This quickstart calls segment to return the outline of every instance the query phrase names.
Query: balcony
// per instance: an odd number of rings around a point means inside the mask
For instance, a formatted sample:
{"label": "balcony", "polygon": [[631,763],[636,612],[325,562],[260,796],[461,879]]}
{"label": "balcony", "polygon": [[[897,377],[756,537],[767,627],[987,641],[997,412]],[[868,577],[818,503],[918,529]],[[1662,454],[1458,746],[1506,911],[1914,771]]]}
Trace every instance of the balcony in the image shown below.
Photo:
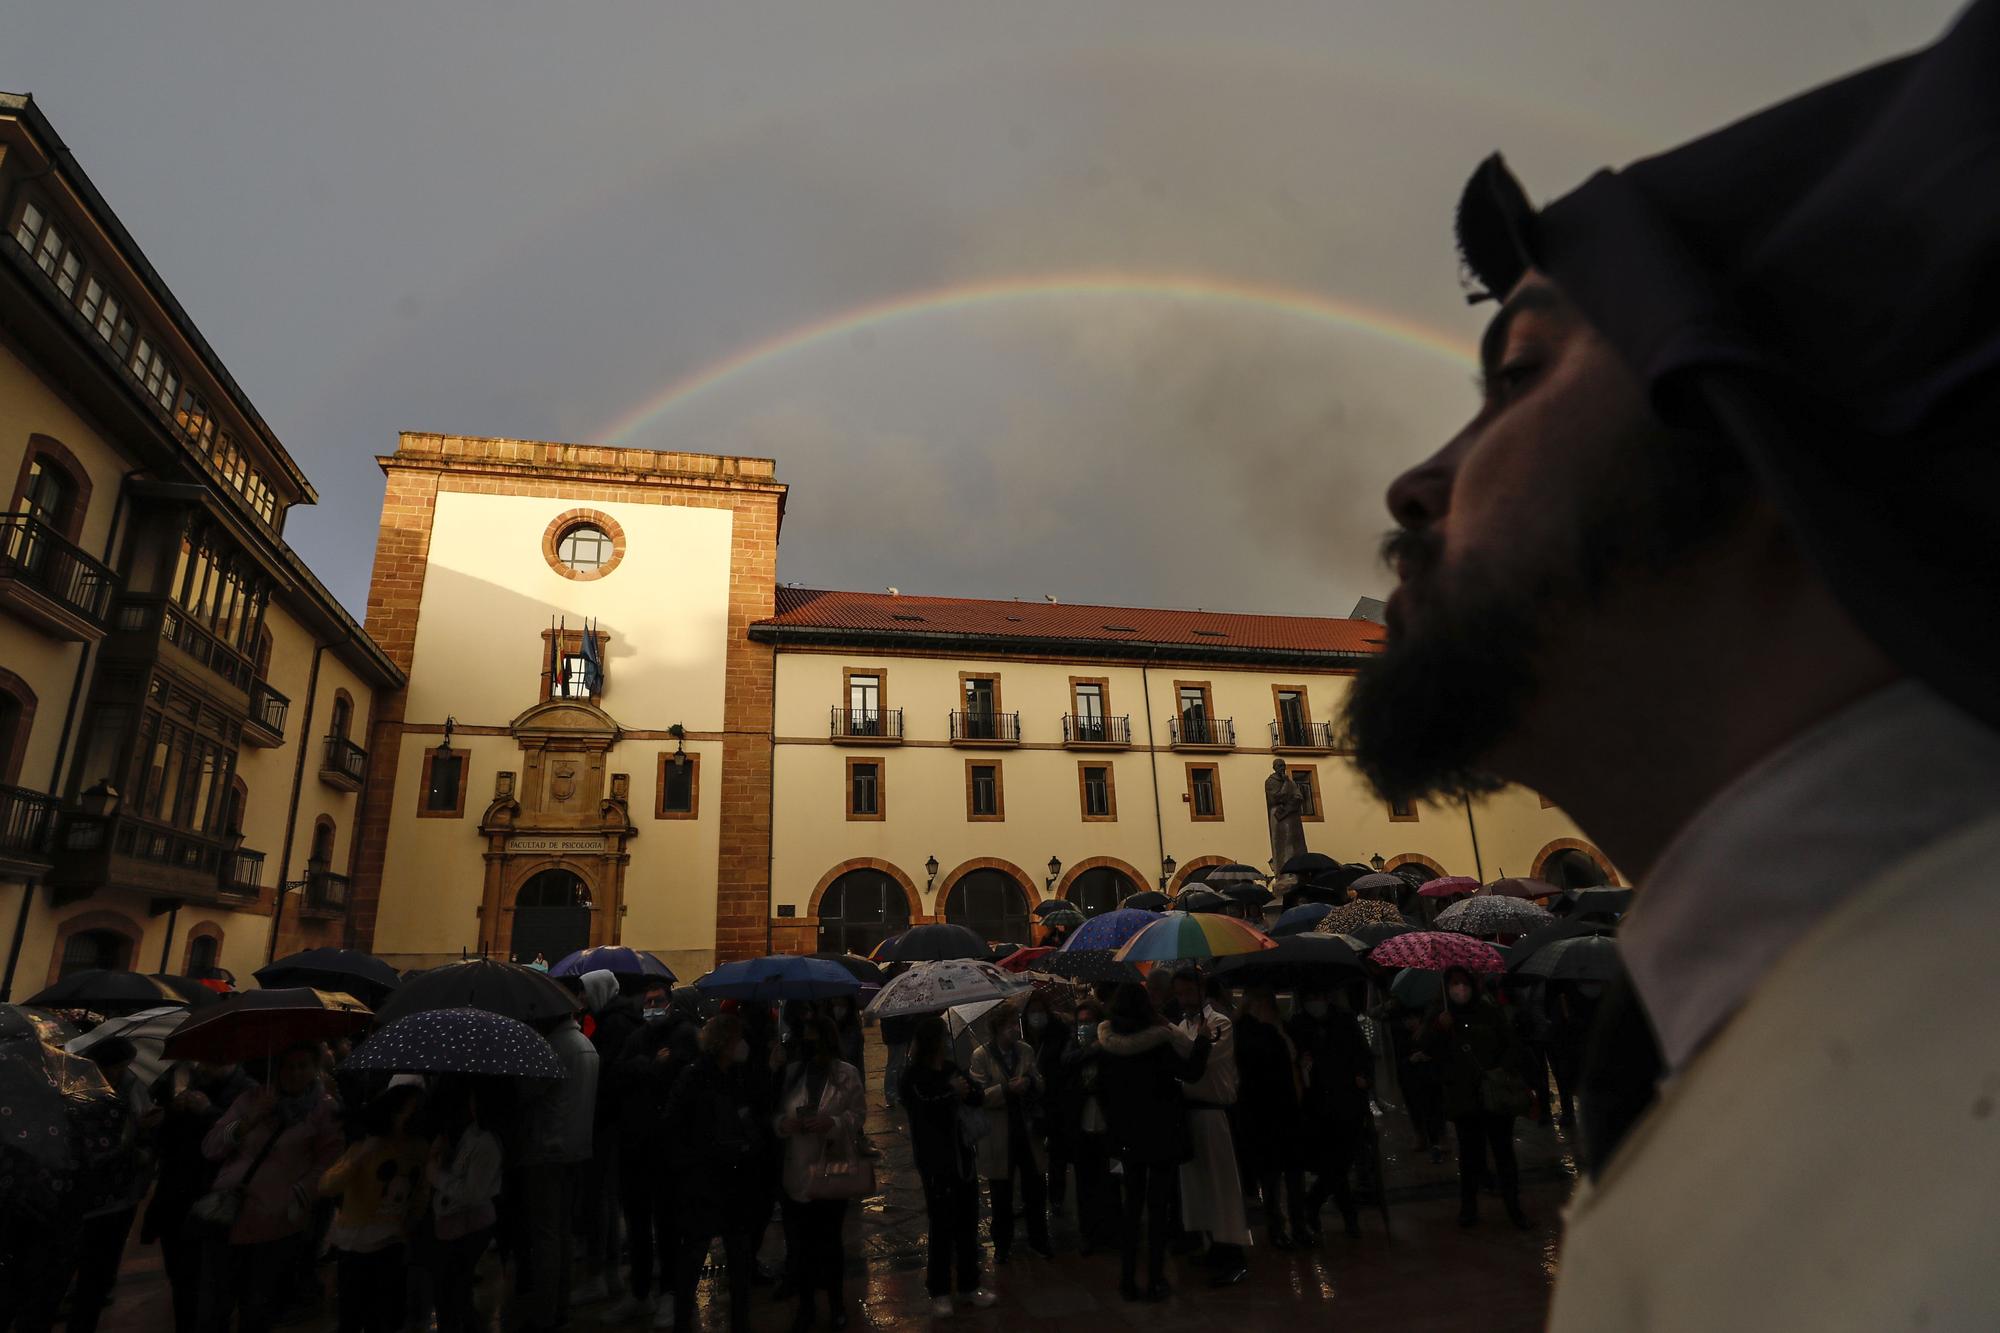
{"label": "balcony", "polygon": [[32,872],[38,876],[51,865],[60,804],[51,796],[19,787],[0,785],[0,869],[15,873]]}
{"label": "balcony", "polygon": [[1201,716],[1182,716],[1177,718],[1170,718],[1168,724],[1170,748],[1177,750],[1209,751],[1232,750],[1236,743],[1233,719],[1214,719]]}
{"label": "balcony", "polygon": [[302,912],[309,915],[331,916],[344,912],[348,906],[349,878],[309,862],[306,879],[287,886],[302,888],[300,907]]}
{"label": "balcony", "polygon": [[255,681],[255,668],[250,658],[227,644],[196,623],[182,608],[167,598],[154,595],[127,595],[118,600],[114,623],[114,637],[106,647],[110,655],[130,660],[150,660],[160,655],[161,645],[166,645],[178,657],[217,676],[246,699]]}
{"label": "balcony", "polygon": [[363,748],[343,736],[327,736],[319,777],[328,785],[340,790],[358,792],[365,778],[367,755]]}
{"label": "balcony", "polygon": [[950,713],[950,738],[953,744],[973,746],[1017,746],[1020,742],[1019,714],[1015,712],[965,711],[961,710]]}
{"label": "balcony", "polygon": [[228,851],[224,840],[182,830],[135,815],[88,816],[73,809],[65,813],[58,835],[54,867],[48,878],[58,904],[87,896],[101,886],[131,889],[176,901],[217,901]]}
{"label": "balcony", "polygon": [[108,631],[115,578],[109,568],[97,562],[37,518],[24,514],[0,514],[0,604],[45,634],[65,642],[96,642]]}
{"label": "balcony", "polygon": [[1063,718],[1063,741],[1065,746],[1075,748],[1128,748],[1131,741],[1129,716],[1110,717],[1070,714]]}
{"label": "balcony", "polygon": [[1275,719],[1270,724],[1271,747],[1276,751],[1288,751],[1312,753],[1325,753],[1336,749],[1332,723],[1310,723],[1289,719]]}
{"label": "balcony", "polygon": [[225,859],[219,888],[224,895],[254,901],[261,895],[263,869],[265,858],[265,852],[247,849],[237,849]]}
{"label": "balcony", "polygon": [[874,745],[900,743],[904,737],[903,709],[854,709],[835,707],[831,710],[830,735],[833,742]]}
{"label": "balcony", "polygon": [[262,748],[273,748],[282,744],[289,704],[289,698],[272,688],[267,682],[260,679],[253,681],[249,699],[249,716],[242,736],[246,743]]}

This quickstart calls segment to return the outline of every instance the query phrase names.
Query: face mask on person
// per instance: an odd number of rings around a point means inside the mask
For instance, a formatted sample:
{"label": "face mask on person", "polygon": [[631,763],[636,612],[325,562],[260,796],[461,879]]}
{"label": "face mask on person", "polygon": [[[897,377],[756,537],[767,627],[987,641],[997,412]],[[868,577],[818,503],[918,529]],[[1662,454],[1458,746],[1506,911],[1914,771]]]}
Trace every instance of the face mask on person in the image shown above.
{"label": "face mask on person", "polygon": [[1448,994],[1453,1005],[1462,1006],[1469,1004],[1473,997],[1472,988],[1463,984],[1455,984],[1449,987]]}
{"label": "face mask on person", "polygon": [[1047,1015],[1039,1013],[1031,1013],[1025,1019],[1026,1026],[1029,1031],[1038,1033],[1046,1028],[1048,1021]]}
{"label": "face mask on person", "polygon": [[1319,999],[1305,1001],[1303,1007],[1306,1013],[1314,1019],[1324,1019],[1329,1012],[1330,1007],[1327,1001]]}
{"label": "face mask on person", "polygon": [[750,1055],[750,1048],[747,1040],[739,1039],[731,1049],[732,1062],[738,1064],[746,1063]]}
{"label": "face mask on person", "polygon": [[643,1018],[649,1022],[664,1020],[669,1015],[669,1008],[663,1004],[658,1006],[647,1006],[642,1011]]}

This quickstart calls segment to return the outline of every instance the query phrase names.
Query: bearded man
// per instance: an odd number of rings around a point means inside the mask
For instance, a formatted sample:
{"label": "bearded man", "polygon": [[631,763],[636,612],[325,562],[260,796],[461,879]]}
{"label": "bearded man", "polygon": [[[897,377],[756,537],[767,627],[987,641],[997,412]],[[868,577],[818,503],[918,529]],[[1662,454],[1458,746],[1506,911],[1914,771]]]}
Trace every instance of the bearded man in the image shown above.
{"label": "bearded man", "polygon": [[1465,266],[1501,307],[1483,336],[1484,402],[1461,432],[1389,488],[1398,588],[1387,609],[1388,647],[1358,676],[1344,719],[1357,764],[1386,799],[1454,798],[1521,782],[1560,804],[1640,887],[1620,939],[1630,982],[1607,1000],[1585,1110],[1587,1178],[1572,1203],[1551,1318],[1556,1330],[2000,1328],[2000,1224],[1992,1177],[2000,1155],[2000,974],[1989,945],[2000,927],[2000,566],[2000,0],[1980,0],[1936,46],[1809,93],[1660,157],[1602,174],[1538,212],[1496,156],[1468,184],[1457,221]]}

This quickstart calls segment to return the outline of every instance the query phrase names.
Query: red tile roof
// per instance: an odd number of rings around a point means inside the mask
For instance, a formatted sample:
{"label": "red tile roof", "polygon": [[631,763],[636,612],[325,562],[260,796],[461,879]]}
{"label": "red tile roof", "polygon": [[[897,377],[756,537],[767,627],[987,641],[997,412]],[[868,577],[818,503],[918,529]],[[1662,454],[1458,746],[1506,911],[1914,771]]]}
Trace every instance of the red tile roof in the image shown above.
{"label": "red tile roof", "polygon": [[1175,648],[1220,656],[1257,653],[1301,656],[1369,654],[1380,651],[1384,627],[1366,620],[897,595],[780,587],[776,595],[777,614],[752,626],[753,637],[773,641],[807,638],[829,643],[851,633],[857,642],[892,637],[915,640],[953,638],[993,641],[1021,640],[1023,647],[1068,643],[1098,653],[1123,645]]}

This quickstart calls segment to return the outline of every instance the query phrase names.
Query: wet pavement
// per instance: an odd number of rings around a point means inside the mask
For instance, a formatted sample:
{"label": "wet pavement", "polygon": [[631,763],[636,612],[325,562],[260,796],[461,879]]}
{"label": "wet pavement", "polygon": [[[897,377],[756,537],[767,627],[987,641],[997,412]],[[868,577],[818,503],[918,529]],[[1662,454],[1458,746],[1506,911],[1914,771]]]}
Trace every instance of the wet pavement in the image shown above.
{"label": "wet pavement", "polygon": [[[849,1212],[847,1293],[852,1330],[923,1328],[1077,1330],[1130,1327],[1159,1331],[1204,1328],[1266,1329],[1300,1318],[1415,1330],[1476,1327],[1484,1333],[1525,1333],[1542,1327],[1554,1272],[1558,1214],[1573,1178],[1566,1145],[1556,1131],[1524,1122],[1518,1127],[1524,1203],[1534,1225],[1524,1233],[1508,1224],[1496,1198],[1487,1196],[1478,1228],[1458,1227],[1455,1165],[1449,1150],[1440,1164],[1412,1148],[1409,1124],[1395,1109],[1377,1112],[1388,1201],[1387,1231],[1380,1207],[1363,1208],[1361,1239],[1347,1239],[1331,1210],[1327,1237],[1313,1249],[1279,1252],[1265,1245],[1254,1206],[1251,1220],[1261,1242],[1249,1252],[1250,1279],[1232,1288],[1212,1290],[1201,1267],[1170,1259],[1171,1298],[1161,1304],[1127,1303],[1118,1296],[1116,1254],[1079,1258],[1073,1206],[1051,1220],[1055,1259],[1044,1260],[1021,1248],[1006,1267],[987,1268],[988,1284],[1001,1298],[990,1310],[961,1309],[950,1321],[932,1321],[924,1285],[925,1231],[922,1198],[899,1117],[880,1106],[882,1047],[869,1041],[870,1137],[879,1150],[881,1193]],[[150,1333],[172,1327],[158,1249],[134,1241],[102,1329]],[[789,1328],[794,1307],[757,1288],[752,1326],[761,1332]],[[704,1328],[727,1328],[727,1294],[718,1276],[703,1280]],[[601,1302],[573,1308],[568,1329],[644,1328],[643,1321],[606,1326]],[[482,1309],[496,1305],[501,1277],[490,1254],[483,1270]],[[307,1333],[335,1328],[330,1300],[323,1312],[286,1326]],[[776,1223],[769,1229],[766,1256],[775,1263],[783,1254]]]}

